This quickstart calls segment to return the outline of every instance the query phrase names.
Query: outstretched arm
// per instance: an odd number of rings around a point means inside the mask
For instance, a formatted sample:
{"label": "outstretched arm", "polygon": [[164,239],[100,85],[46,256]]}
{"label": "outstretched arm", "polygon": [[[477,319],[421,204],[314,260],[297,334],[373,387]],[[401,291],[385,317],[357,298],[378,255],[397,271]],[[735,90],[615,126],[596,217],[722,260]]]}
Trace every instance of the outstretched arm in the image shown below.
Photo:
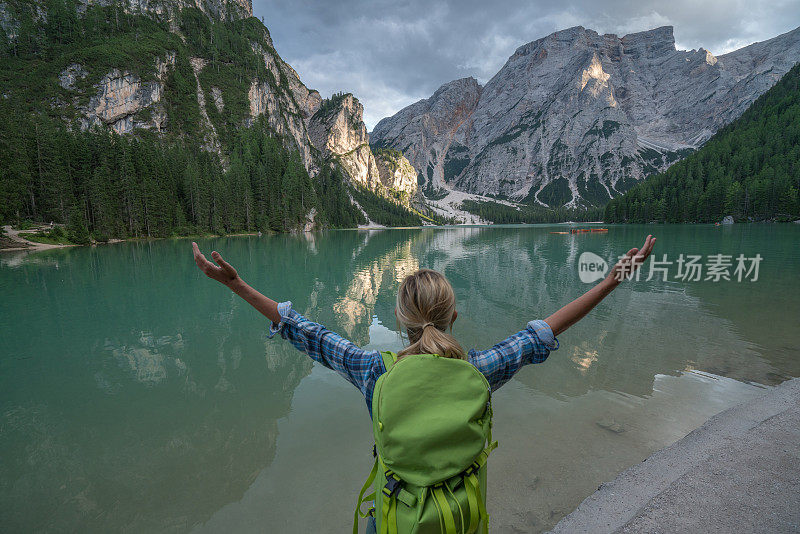
{"label": "outstretched arm", "polygon": [[620,282],[631,275],[646,259],[650,255],[656,240],[649,234],[641,249],[633,248],[616,264],[605,278],[591,289],[579,297],[563,307],[545,319],[556,337],[584,317],[604,298],[615,289]]}
{"label": "outstretched arm", "polygon": [[376,351],[366,351],[321,325],[306,318],[291,309],[291,302],[281,303],[281,310],[276,302],[251,287],[240,278],[236,270],[215,251],[211,255],[216,265],[205,258],[198,248],[197,244],[193,242],[194,259],[201,271],[209,277],[227,286],[270,320],[273,324],[270,337],[280,331],[282,337],[288,340],[299,350],[306,353],[313,359],[334,370],[357,387],[366,397],[368,407],[371,407],[372,389],[379,373],[376,371],[383,365],[380,354]]}
{"label": "outstretched arm", "polygon": [[281,316],[278,311],[277,302],[265,296],[250,286],[240,278],[236,270],[222,258],[218,252],[214,251],[211,255],[217,265],[209,262],[200,251],[197,243],[192,243],[195,262],[203,273],[209,277],[225,285],[274,323],[277,324],[281,322]]}
{"label": "outstretched arm", "polygon": [[492,390],[496,390],[513,377],[524,365],[544,362],[552,351],[558,348],[557,336],[583,317],[607,295],[625,278],[635,271],[649,255],[656,240],[649,235],[641,249],[633,248],[617,263],[605,279],[579,298],[568,304],[544,320],[530,321],[525,329],[496,344],[490,349],[478,351],[473,349],[469,353],[469,359],[488,380]]}

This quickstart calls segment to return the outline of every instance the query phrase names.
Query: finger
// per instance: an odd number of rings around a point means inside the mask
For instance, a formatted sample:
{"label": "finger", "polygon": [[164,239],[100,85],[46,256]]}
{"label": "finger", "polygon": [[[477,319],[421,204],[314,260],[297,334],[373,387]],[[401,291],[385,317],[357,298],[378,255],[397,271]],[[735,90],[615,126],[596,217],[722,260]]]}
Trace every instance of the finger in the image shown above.
{"label": "finger", "polygon": [[655,240],[652,236],[648,236],[646,244],[642,249],[640,253],[642,260],[646,259],[650,254],[652,252]]}
{"label": "finger", "polygon": [[196,243],[193,242],[194,258],[197,265],[201,270],[205,271],[209,267],[210,263],[200,251]]}
{"label": "finger", "polygon": [[212,257],[216,263],[226,271],[229,275],[234,276],[236,275],[236,271],[230,264],[226,262],[217,251],[212,252]]}
{"label": "finger", "polygon": [[649,246],[651,238],[651,237],[652,236],[648,235],[645,240],[642,246],[639,250],[638,254],[640,255],[644,254],[647,250]]}
{"label": "finger", "polygon": [[655,242],[655,238],[651,237],[650,236],[648,245],[646,250],[644,254],[645,257],[648,257],[652,251]]}
{"label": "finger", "polygon": [[639,249],[635,247],[631,249],[626,253],[626,256],[629,258],[635,255],[639,250]]}
{"label": "finger", "polygon": [[647,256],[646,255],[650,240],[649,234],[641,248],[637,250],[631,259],[632,263],[632,270],[636,270],[645,260]]}

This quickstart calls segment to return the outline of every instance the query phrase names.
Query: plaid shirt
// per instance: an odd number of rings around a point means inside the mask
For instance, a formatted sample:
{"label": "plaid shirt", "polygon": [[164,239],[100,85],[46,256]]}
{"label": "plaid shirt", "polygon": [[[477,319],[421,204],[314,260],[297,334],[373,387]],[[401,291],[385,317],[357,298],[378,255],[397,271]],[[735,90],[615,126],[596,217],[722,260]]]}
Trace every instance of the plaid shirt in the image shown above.
{"label": "plaid shirt", "polygon": [[[299,350],[338,373],[358,388],[364,395],[370,415],[374,387],[378,378],[386,371],[380,352],[375,350],[364,350],[321,325],[309,320],[292,309],[290,301],[278,304],[278,310],[282,318],[280,323],[270,325],[269,338],[279,332],[283,338],[288,340]],[[548,324],[540,319],[528,322],[526,329],[514,334],[487,350],[479,351],[473,349],[468,352],[468,359],[486,378],[494,391],[508,381],[523,365],[543,362],[551,351],[558,349],[558,342]]]}

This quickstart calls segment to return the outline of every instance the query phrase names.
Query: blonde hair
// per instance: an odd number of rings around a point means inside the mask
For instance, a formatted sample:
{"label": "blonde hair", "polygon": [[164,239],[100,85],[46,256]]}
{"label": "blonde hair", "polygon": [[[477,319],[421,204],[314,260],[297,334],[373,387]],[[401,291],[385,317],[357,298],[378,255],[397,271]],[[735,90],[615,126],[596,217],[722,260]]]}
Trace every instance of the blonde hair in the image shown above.
{"label": "blonde hair", "polygon": [[399,352],[398,356],[417,354],[435,354],[450,358],[465,358],[464,350],[451,334],[445,333],[448,328],[452,329],[452,324],[455,318],[455,295],[451,285],[444,275],[436,271],[428,269],[421,269],[404,278],[398,291],[396,307],[396,315],[402,331],[403,325],[407,332],[410,345]]}

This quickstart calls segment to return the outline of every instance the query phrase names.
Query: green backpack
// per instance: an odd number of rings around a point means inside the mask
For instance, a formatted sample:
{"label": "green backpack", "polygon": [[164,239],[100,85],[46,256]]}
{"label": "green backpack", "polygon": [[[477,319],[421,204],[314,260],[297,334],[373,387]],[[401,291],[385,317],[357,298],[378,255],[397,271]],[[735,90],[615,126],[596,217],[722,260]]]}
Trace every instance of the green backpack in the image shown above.
{"label": "green backpack", "polygon": [[[382,355],[387,371],[377,381],[372,402],[375,464],[359,495],[354,520],[353,533],[358,534],[358,518],[375,515],[378,534],[454,534],[488,532],[488,516],[485,506],[486,484],[486,462],[489,454],[498,444],[492,441],[491,389],[485,377],[470,362],[434,355],[410,355],[397,362],[396,354],[385,351]],[[362,504],[374,500],[376,505],[366,513],[361,512]],[[364,495],[374,482],[376,491]]]}

